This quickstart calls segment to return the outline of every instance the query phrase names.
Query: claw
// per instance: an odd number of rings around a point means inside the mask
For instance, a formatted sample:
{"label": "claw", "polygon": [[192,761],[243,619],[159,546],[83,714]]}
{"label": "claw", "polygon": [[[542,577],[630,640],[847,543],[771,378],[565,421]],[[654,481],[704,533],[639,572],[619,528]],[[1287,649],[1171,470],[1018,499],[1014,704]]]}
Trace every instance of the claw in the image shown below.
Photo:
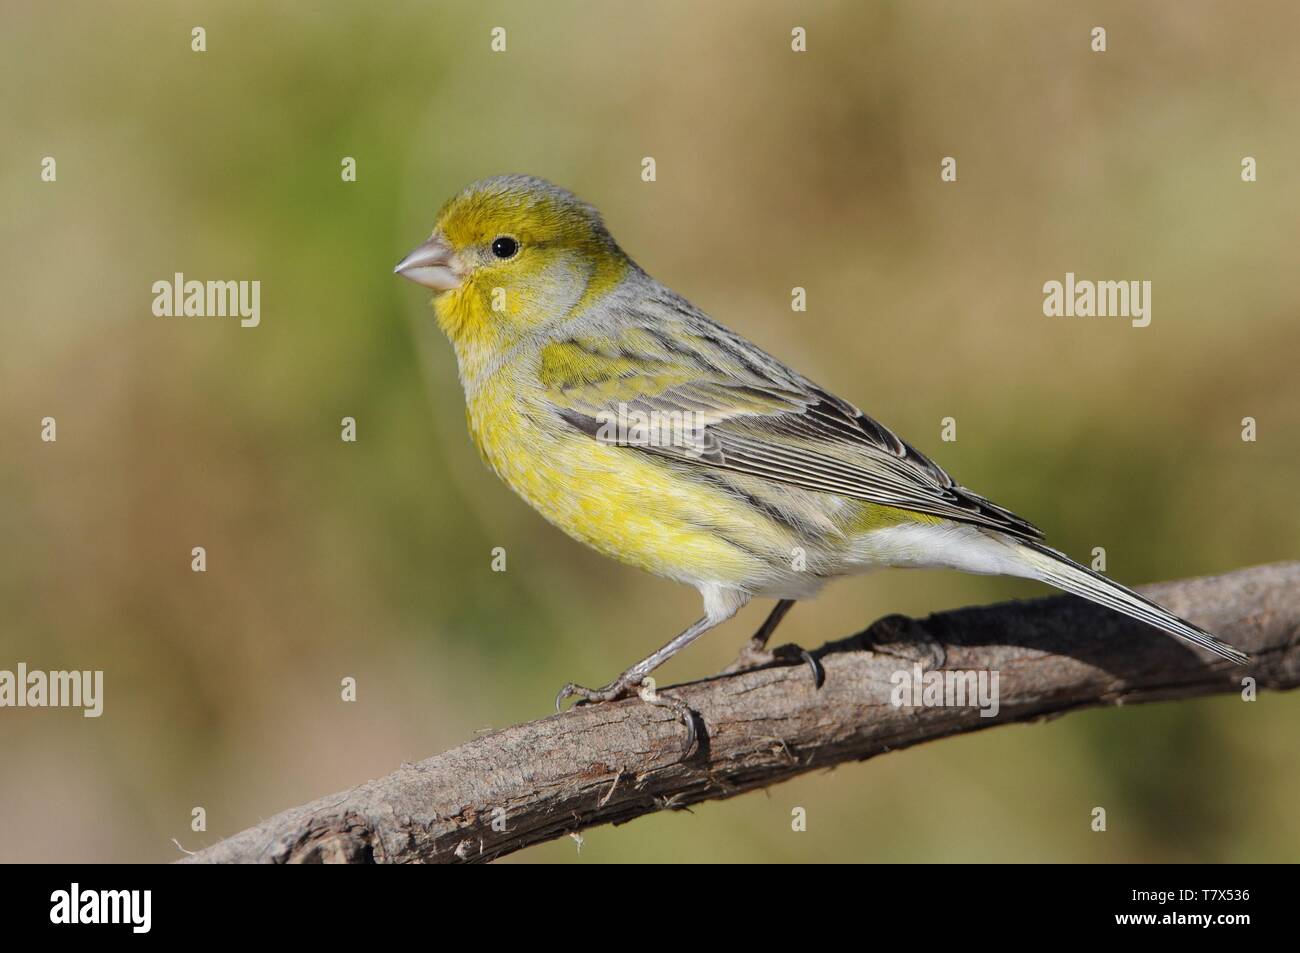
{"label": "claw", "polygon": [[[642,682],[638,696],[648,704],[673,709],[687,729],[687,739],[682,757],[688,756],[696,746],[697,736],[694,712],[680,699],[657,694],[653,678],[646,677]],[[579,704],[616,700],[628,694],[630,689],[619,680],[598,691],[588,689],[571,682],[565,685],[556,696],[556,711],[560,712],[566,699],[575,695],[580,697]]]}
{"label": "claw", "polygon": [[796,656],[805,662],[811,671],[815,688],[820,688],[825,682],[825,672],[820,662],[807,650],[796,645],[784,645],[770,652],[756,647],[752,639],[741,651],[733,662],[723,670],[721,674],[730,674],[768,666],[780,659],[790,660]]}
{"label": "claw", "polygon": [[819,690],[824,683],[825,677],[824,669],[816,658],[808,651],[808,650],[800,648],[800,657],[804,660],[811,670],[814,682],[814,687]]}
{"label": "claw", "polygon": [[599,690],[588,689],[570,681],[557,694],[555,703],[557,712],[563,711],[562,707],[565,700],[576,695],[579,699],[579,704],[616,700],[623,697],[627,694],[627,690],[619,681]]}
{"label": "claw", "polygon": [[685,746],[683,750],[683,757],[689,756],[693,751],[696,745],[697,737],[694,714],[689,708],[684,706],[685,708],[684,712],[679,712],[679,716],[683,721],[687,731],[687,736]]}
{"label": "claw", "polygon": [[683,753],[683,757],[689,756],[696,744],[697,736],[695,721],[695,714],[685,702],[677,698],[661,696],[657,693],[654,678],[646,677],[642,682],[639,697],[644,701],[655,706],[669,708],[675,711],[687,730],[687,738]]}

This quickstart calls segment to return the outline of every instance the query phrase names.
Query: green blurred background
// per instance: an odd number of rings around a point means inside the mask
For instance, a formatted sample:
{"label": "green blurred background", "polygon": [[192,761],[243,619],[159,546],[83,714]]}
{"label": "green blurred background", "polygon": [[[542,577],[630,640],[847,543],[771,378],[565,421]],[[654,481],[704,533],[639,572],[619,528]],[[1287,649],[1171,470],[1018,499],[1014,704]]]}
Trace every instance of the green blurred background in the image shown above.
{"label": "green blurred background", "polygon": [[[105,669],[105,715],[93,721],[72,710],[0,710],[0,860],[170,860],[277,812],[547,710],[563,681],[601,684],[697,617],[697,593],[606,561],[548,526],[483,468],[467,438],[453,356],[432,323],[425,291],[391,275],[392,264],[428,233],[440,202],[469,180],[509,170],[548,176],[598,205],[621,243],[644,267],[717,317],[895,428],[974,488],[1030,518],[1076,558],[1104,545],[1111,575],[1134,584],[1295,557],[1300,190],[1300,13],[1294,3],[920,3],[6,4],[0,47],[3,107],[0,365],[0,667]],[[685,813],[661,815],[524,851],[518,861],[802,860],[1300,860],[1300,696],[1267,695],[1251,706],[1231,697],[1094,712],[922,746]],[[1033,584],[948,573],[891,572],[838,584],[791,616],[780,635],[813,646],[877,618],[1046,593]],[[1041,286],[1067,273],[1153,282],[1153,323],[1043,317]],[[260,328],[221,319],[153,317],[151,282],[186,277],[262,281]],[[769,608],[760,603],[671,663],[660,684],[721,669]],[[942,156],[958,158],[958,182],[938,181]],[[58,443],[38,439],[43,416],[58,418]],[[1107,27],[1109,51],[1090,51],[1089,29]],[[1109,810],[1108,833],[1088,829],[1094,805]],[[1258,158],[1259,182],[1239,180],[1244,155]],[[808,53],[789,50],[794,25],[808,29]],[[39,181],[44,155],[57,158],[58,183]],[[344,415],[358,419],[358,443],[339,440]],[[190,52],[191,27],[206,27],[208,52]],[[809,289],[806,314],[788,307],[794,285]],[[358,182],[340,181],[341,157],[358,159]],[[488,50],[493,26],[507,28],[507,53]],[[508,549],[508,573],[489,571],[494,546]],[[208,572],[189,571],[195,545],[208,548]],[[794,805],[808,809],[807,833],[789,829]],[[359,681],[356,703],[339,700],[343,676]],[[208,832],[189,830],[193,806],[207,809]],[[658,182],[639,180],[645,155],[657,158]],[[1258,443],[1239,439],[1246,415],[1258,419]],[[944,416],[957,418],[958,441],[940,442]]]}

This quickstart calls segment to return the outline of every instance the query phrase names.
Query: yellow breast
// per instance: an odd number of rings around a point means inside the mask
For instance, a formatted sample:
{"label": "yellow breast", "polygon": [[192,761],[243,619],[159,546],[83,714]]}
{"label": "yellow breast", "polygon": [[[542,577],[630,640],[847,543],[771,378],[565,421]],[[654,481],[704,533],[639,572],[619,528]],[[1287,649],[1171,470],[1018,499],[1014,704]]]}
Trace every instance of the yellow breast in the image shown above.
{"label": "yellow breast", "polygon": [[608,556],[668,578],[691,582],[706,580],[738,585],[764,574],[768,563],[762,552],[786,552],[789,540],[776,537],[776,528],[757,520],[741,500],[681,473],[652,456],[628,448],[606,445],[572,429],[545,407],[530,408],[516,397],[503,378],[486,383],[467,405],[470,435],[487,463],[514,490],[556,527]]}

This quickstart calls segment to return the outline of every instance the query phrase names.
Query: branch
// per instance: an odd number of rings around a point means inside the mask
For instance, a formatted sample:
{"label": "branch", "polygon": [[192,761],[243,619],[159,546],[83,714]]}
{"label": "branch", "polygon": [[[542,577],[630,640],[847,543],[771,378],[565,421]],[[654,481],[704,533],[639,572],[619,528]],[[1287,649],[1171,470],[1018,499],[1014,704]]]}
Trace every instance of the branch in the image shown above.
{"label": "branch", "polygon": [[[1248,670],[1209,659],[1149,627],[1069,596],[948,611],[920,620],[890,615],[852,638],[825,645],[815,653],[826,671],[819,689],[798,657],[765,668],[711,678],[668,689],[698,713],[699,745],[683,760],[684,729],[673,712],[635,699],[580,708],[490,734],[377,780],[290,810],[190,856],[181,862],[483,862],[565,834],[765,787],[802,773],[981,728],[1046,718],[1079,708],[1240,692],[1247,673],[1263,688],[1288,689],[1300,684],[1300,561],[1260,566],[1223,575],[1144,587],[1150,597],[1252,654]],[[974,707],[896,707],[890,702],[894,672],[912,672],[914,660],[952,670],[997,670],[1001,705],[996,717],[982,717]]]}

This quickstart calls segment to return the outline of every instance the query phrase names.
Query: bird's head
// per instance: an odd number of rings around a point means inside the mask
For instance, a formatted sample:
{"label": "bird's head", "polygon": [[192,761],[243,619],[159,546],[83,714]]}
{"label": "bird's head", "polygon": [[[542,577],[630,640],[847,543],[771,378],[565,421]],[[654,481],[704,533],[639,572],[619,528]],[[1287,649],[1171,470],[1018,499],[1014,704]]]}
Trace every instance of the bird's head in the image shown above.
{"label": "bird's head", "polygon": [[619,282],[630,265],[593,208],[569,192],[537,177],[507,174],[474,182],[448,201],[438,215],[432,235],[398,264],[394,272],[436,291],[434,305],[440,324],[454,343],[476,343],[481,346],[507,346],[528,333],[576,313]]}

